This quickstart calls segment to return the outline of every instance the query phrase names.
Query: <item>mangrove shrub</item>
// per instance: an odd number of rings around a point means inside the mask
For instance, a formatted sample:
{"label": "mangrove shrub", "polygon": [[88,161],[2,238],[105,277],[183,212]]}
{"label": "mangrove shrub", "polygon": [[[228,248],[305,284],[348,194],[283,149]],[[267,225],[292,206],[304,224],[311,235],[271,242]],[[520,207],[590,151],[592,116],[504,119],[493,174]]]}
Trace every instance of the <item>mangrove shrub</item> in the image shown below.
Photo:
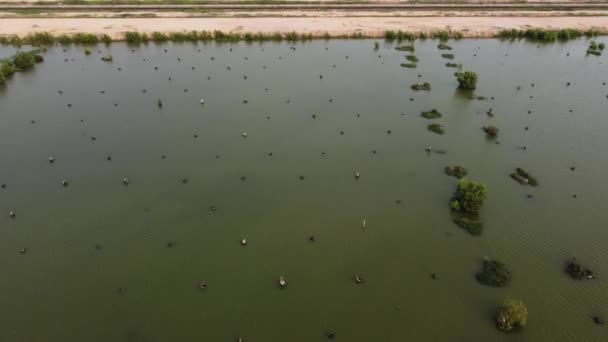
{"label": "mangrove shrub", "polygon": [[456,72],[455,75],[459,84],[459,88],[464,89],[472,90],[476,88],[477,80],[477,75],[475,72],[471,71],[466,71],[462,72]]}
{"label": "mangrove shrub", "polygon": [[488,195],[486,186],[480,183],[462,178],[459,183],[451,203],[452,209],[458,212],[477,215],[481,209],[482,206]]}
{"label": "mangrove shrub", "polygon": [[498,310],[495,317],[497,328],[502,331],[506,332],[511,331],[514,327],[523,327],[526,325],[528,316],[528,311],[524,303],[521,300],[509,299],[504,302],[504,303]]}
{"label": "mangrove shrub", "polygon": [[477,281],[484,285],[494,287],[505,287],[510,283],[511,279],[511,273],[506,264],[496,260],[485,259],[483,262],[483,267],[481,271],[476,274]]}

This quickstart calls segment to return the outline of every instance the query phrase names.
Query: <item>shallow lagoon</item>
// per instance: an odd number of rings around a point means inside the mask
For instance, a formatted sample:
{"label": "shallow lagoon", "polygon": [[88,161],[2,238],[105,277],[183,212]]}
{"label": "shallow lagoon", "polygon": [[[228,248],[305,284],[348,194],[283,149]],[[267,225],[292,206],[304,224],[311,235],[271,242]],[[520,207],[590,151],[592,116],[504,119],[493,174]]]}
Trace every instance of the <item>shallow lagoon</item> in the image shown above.
{"label": "shallow lagoon", "polygon": [[[450,41],[455,60],[479,75],[477,94],[488,97],[487,101],[471,100],[461,91],[435,40],[416,41],[417,69],[400,68],[406,53],[394,50],[395,44],[382,43],[376,52],[372,40],[338,40],[298,43],[230,44],[98,45],[88,57],[82,47],[51,47],[33,71],[16,74],[0,91],[0,182],[8,186],[0,191],[0,267],[3,271],[0,293],[2,328],[0,341],[233,341],[240,335],[247,341],[324,341],[326,331],[334,330],[338,341],[603,341],[608,331],[590,320],[593,313],[608,317],[608,193],[604,177],[608,164],[608,97],[606,57],[584,56],[589,41],[547,45],[493,40]],[[458,181],[442,173],[445,165],[465,165],[471,179],[487,184],[490,197],[481,213],[486,226],[481,237],[473,237],[452,223],[447,205]],[[491,315],[506,296],[524,299],[530,312],[529,324],[522,332],[503,334],[495,330]],[[504,261],[514,270],[510,288],[497,289],[480,286],[473,277],[485,255]],[[563,273],[563,262],[574,255],[598,274],[596,280],[576,282]],[[419,112],[435,108],[443,113],[444,136],[429,132]],[[538,188],[523,187],[508,177],[515,167],[525,167],[541,181]],[[500,128],[499,145],[485,138],[481,128],[490,123]],[[431,82],[431,92],[413,92],[410,85]],[[280,291],[276,281],[283,274],[288,287]],[[426,146],[448,153],[426,155]],[[113,54],[113,64],[99,61],[107,53]],[[364,276],[365,284],[354,284],[353,274]],[[13,54],[14,48],[0,47],[1,56]],[[495,117],[485,115],[491,106]],[[209,289],[198,288],[204,280]]]}

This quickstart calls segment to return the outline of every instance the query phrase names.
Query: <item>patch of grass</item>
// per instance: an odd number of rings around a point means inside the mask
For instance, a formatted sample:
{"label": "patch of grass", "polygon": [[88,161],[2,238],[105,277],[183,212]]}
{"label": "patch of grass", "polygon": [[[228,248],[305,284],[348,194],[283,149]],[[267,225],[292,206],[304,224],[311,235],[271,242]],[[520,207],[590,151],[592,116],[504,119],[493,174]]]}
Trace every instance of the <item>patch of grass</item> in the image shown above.
{"label": "patch of grass", "polygon": [[417,66],[417,64],[415,63],[401,63],[400,65],[405,68],[416,68]]}
{"label": "patch of grass", "polygon": [[430,83],[426,82],[425,82],[421,84],[413,84],[411,87],[412,90],[417,91],[429,91],[431,90],[431,86]]}
{"label": "patch of grass", "polygon": [[380,46],[379,42],[375,41],[377,42],[374,42],[374,50],[378,50]]}
{"label": "patch of grass", "polygon": [[448,53],[444,53],[446,54],[441,54],[441,57],[445,59],[449,59],[451,60],[455,58],[454,54]]}
{"label": "patch of grass", "polygon": [[85,55],[91,55],[91,50],[87,48],[85,48],[84,51]]}
{"label": "patch of grass", "polygon": [[438,111],[435,109],[433,109],[429,111],[423,111],[421,114],[421,116],[427,119],[434,119],[442,117],[442,114]]}
{"label": "patch of grass", "polygon": [[456,63],[448,62],[445,65],[446,67],[459,68],[462,66]]}
{"label": "patch of grass", "polygon": [[595,55],[596,56],[601,56],[601,52],[604,48],[606,46],[602,43],[598,45],[595,41],[591,41],[589,47],[587,51],[587,54]]}
{"label": "patch of grass", "polygon": [[428,130],[437,134],[441,135],[445,133],[443,126],[438,123],[432,123],[427,126],[427,128]]}

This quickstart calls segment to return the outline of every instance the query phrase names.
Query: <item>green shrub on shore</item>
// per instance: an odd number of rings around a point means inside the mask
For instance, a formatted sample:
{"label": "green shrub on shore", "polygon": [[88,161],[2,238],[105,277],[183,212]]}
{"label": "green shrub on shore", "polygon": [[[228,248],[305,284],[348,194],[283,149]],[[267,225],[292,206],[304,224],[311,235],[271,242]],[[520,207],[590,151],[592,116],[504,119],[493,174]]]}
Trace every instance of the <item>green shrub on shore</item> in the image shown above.
{"label": "green shrub on shore", "polygon": [[401,31],[401,30],[396,31],[388,30],[389,31],[385,31],[385,39],[388,41],[399,40],[397,41],[408,40],[412,41],[416,39],[416,34],[414,33]]}
{"label": "green shrub on shore", "polygon": [[99,42],[99,38],[97,35],[93,34],[79,33],[77,33],[73,35],[72,39],[73,43],[78,44],[96,44]]}
{"label": "green shrub on shore", "polygon": [[169,40],[169,36],[167,34],[160,32],[153,32],[152,35],[152,39],[156,42],[164,42],[168,40]]}
{"label": "green shrub on shore", "polygon": [[26,70],[32,68],[35,64],[43,61],[42,55],[39,55],[40,50],[31,50],[33,51],[25,52],[21,51],[16,53],[15,55],[9,58],[0,59],[0,84],[4,84],[14,73]]}
{"label": "green shrub on shore", "polygon": [[127,43],[132,44],[138,44],[147,42],[149,39],[148,35],[145,33],[141,33],[134,31],[129,31],[125,32],[125,39]]}
{"label": "green shrub on shore", "polygon": [[35,32],[27,35],[23,40],[25,42],[30,45],[37,46],[52,45],[54,42],[54,38],[50,33],[46,32]]}

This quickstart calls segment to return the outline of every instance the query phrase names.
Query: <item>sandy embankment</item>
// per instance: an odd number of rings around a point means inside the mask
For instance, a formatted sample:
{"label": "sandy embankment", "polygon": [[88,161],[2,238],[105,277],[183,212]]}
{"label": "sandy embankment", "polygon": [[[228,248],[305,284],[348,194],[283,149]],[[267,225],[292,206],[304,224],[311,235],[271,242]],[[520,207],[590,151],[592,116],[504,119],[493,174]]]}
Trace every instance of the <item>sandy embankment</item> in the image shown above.
{"label": "sandy embankment", "polygon": [[45,31],[57,34],[81,32],[107,34],[114,38],[119,39],[125,31],[153,32],[158,31],[162,32],[215,30],[241,32],[288,32],[311,33],[319,36],[328,32],[333,35],[360,33],[369,36],[382,36],[385,30],[401,30],[415,32],[428,32],[449,29],[462,32],[469,37],[485,37],[490,36],[503,29],[525,29],[531,27],[553,28],[573,28],[584,29],[595,28],[608,30],[608,17],[577,17],[571,16],[555,17],[477,17],[344,17],[284,18],[278,17],[270,18],[264,17],[242,18],[9,18],[0,19],[0,33],[5,34],[16,34],[22,36],[35,31]]}

